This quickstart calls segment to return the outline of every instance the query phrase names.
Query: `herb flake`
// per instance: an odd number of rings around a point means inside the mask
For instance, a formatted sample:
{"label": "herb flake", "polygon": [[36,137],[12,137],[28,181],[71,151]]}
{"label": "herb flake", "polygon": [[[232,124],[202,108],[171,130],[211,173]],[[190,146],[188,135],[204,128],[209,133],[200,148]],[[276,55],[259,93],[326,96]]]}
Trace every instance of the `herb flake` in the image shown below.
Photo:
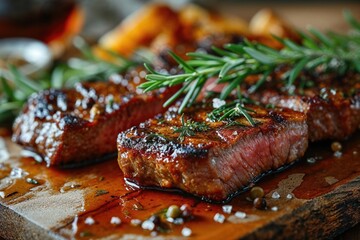
{"label": "herb flake", "polygon": [[185,123],[184,116],[182,113],[181,120],[181,124],[183,124],[179,127],[174,127],[174,132],[176,133],[180,133],[178,140],[181,142],[183,142],[185,137],[187,136],[190,137],[195,135],[197,131],[198,132],[203,132],[208,130],[211,128],[204,122],[197,122],[190,119],[188,119]]}

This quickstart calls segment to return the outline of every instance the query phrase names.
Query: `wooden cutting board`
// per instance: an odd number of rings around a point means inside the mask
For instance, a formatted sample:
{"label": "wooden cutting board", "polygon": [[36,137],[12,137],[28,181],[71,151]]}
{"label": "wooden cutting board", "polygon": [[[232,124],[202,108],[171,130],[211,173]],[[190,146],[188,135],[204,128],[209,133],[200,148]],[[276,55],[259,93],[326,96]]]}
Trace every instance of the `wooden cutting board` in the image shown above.
{"label": "wooden cutting board", "polygon": [[[123,177],[115,159],[82,168],[72,169],[57,169],[47,168],[44,163],[39,163],[31,157],[24,157],[25,152],[6,137],[0,138],[0,237],[7,239],[121,239],[147,238],[156,236],[160,239],[173,239],[182,238],[181,231],[185,226],[192,230],[191,239],[198,239],[310,239],[329,238],[337,235],[360,222],[360,131],[346,142],[342,142],[343,150],[341,156],[335,156],[330,147],[330,141],[312,145],[304,158],[284,171],[266,177],[256,184],[264,189],[268,206],[265,211],[254,208],[247,192],[240,194],[229,203],[232,207],[232,214],[223,213],[222,204],[210,204],[182,194],[156,191],[130,189],[124,184]],[[192,205],[194,218],[180,225],[169,224],[170,230],[166,233],[156,233],[131,224],[132,219],[144,220],[173,204],[180,205],[185,203]],[[213,218],[217,212],[227,217],[224,223],[215,222]],[[110,224],[111,217],[119,217],[123,223],[118,225]],[[234,215],[238,211],[246,213],[246,218],[239,218]],[[94,225],[86,224],[86,219],[94,219]],[[280,197],[274,199],[277,192]]]}

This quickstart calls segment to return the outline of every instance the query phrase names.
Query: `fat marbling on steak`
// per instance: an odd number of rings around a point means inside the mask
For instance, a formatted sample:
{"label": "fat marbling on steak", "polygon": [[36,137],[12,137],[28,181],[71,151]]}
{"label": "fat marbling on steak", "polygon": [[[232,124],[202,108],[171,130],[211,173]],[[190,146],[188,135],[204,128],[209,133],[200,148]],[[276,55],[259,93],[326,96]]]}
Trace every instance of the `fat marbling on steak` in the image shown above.
{"label": "fat marbling on steak", "polygon": [[145,94],[137,92],[136,86],[144,80],[140,77],[145,74],[138,70],[133,70],[123,77],[117,74],[111,81],[97,82],[85,82],[76,84],[75,88],[58,90],[52,89],[43,91],[32,95],[15,121],[13,127],[13,140],[21,145],[38,153],[44,158],[48,166],[59,165],[76,165],[98,160],[109,154],[116,154],[116,140],[118,133],[140,123],[153,116],[164,111],[163,104],[166,99],[174,93],[173,88]]}
{"label": "fat marbling on steak", "polygon": [[197,132],[192,136],[185,136],[183,140],[179,139],[179,132],[174,131],[183,125],[180,117],[175,106],[170,109],[163,115],[158,116],[119,134],[117,142],[118,146],[118,162],[126,180],[141,186],[171,188],[176,188],[200,197],[206,200],[221,201],[226,200],[239,190],[243,188],[256,179],[259,175],[293,162],[304,155],[308,145],[308,131],[305,114],[287,109],[268,109],[257,106],[246,106],[255,112],[250,114],[257,123],[254,127],[243,117],[239,117],[230,122],[218,121],[212,122],[207,120],[207,115],[213,108],[207,104],[199,103],[185,111],[183,117],[185,121],[205,122],[209,128],[205,131]]}

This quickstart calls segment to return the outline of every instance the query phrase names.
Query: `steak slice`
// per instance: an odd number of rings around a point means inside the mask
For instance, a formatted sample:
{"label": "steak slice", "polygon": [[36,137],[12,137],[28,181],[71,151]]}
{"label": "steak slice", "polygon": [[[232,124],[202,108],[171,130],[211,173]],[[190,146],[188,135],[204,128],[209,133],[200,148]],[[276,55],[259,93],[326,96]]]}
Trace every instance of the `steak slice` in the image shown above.
{"label": "steak slice", "polygon": [[293,110],[302,112],[307,115],[307,121],[309,129],[309,137],[310,141],[317,141],[326,139],[339,140],[345,139],[355,132],[360,126],[360,76],[356,75],[338,79],[329,76],[313,78],[316,82],[313,86],[306,88],[296,87],[296,91],[293,95],[288,94],[287,90],[279,86],[279,81],[268,82],[255,98],[264,104],[269,104],[283,108],[289,108]]}
{"label": "steak slice", "polygon": [[207,115],[213,108],[207,104],[198,104],[184,111],[183,121],[207,122],[208,130],[197,132],[190,136],[185,136],[183,141],[179,140],[179,133],[174,130],[182,126],[181,117],[176,113],[177,109],[173,107],[163,114],[119,134],[117,142],[118,146],[118,162],[126,180],[141,186],[169,188],[179,189],[197,196],[205,200],[223,201],[228,199],[255,180],[262,174],[293,162],[304,155],[308,145],[308,130],[306,122],[306,116],[302,113],[286,109],[275,109],[271,110],[257,106],[246,106],[256,112],[251,114],[254,120],[258,122],[257,126],[252,127],[244,117],[240,117],[231,122],[211,122],[207,119]]}
{"label": "steak slice", "polygon": [[15,121],[13,127],[13,140],[27,148],[36,152],[42,156],[49,166],[58,165],[77,165],[92,161],[96,161],[110,154],[116,154],[116,138],[118,133],[162,112],[165,111],[162,106],[166,99],[174,93],[174,89],[163,90],[146,94],[137,93],[136,86],[143,81],[140,76],[145,74],[135,70],[122,77],[118,75],[111,80],[104,82],[86,82],[77,84],[73,89],[56,90],[51,89],[32,95]]}

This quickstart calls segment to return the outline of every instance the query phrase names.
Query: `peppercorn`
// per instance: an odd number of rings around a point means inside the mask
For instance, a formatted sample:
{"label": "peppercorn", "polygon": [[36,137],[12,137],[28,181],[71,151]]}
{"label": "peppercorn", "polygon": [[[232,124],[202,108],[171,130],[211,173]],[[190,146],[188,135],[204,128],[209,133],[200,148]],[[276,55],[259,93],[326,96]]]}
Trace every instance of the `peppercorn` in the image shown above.
{"label": "peppercorn", "polygon": [[333,152],[338,152],[342,150],[342,146],[340,142],[335,141],[336,142],[334,142],[331,144],[331,148]]}
{"label": "peppercorn", "polygon": [[264,192],[263,188],[256,186],[257,187],[253,187],[250,192],[250,195],[251,199],[262,198],[264,197]]}
{"label": "peppercorn", "polygon": [[253,202],[254,207],[257,209],[262,210],[266,209],[267,205],[267,203],[265,199],[266,198],[255,198]]}
{"label": "peppercorn", "polygon": [[154,223],[155,226],[156,224],[156,226],[160,224],[161,222],[161,221],[160,217],[156,215],[153,215],[147,220]]}
{"label": "peppercorn", "polygon": [[176,205],[171,205],[168,209],[166,213],[166,216],[170,218],[176,218],[180,216],[181,214],[180,208]]}
{"label": "peppercorn", "polygon": [[188,204],[183,204],[180,208],[180,209],[182,213],[182,217],[187,218],[188,218],[192,216],[192,209],[190,205]]}

